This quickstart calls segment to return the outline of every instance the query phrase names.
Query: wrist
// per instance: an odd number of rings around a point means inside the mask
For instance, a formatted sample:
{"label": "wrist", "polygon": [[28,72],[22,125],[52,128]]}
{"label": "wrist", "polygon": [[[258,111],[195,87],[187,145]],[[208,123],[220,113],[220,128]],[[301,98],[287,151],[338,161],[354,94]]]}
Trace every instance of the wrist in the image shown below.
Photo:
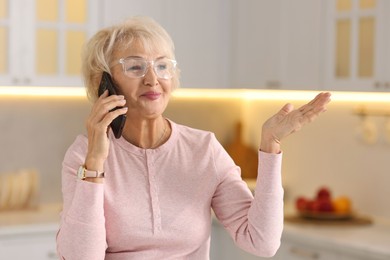
{"label": "wrist", "polygon": [[85,161],[84,165],[86,169],[96,171],[103,172],[104,170],[104,160],[95,159],[93,158],[89,158],[87,157]]}
{"label": "wrist", "polygon": [[269,153],[277,154],[281,152],[281,145],[279,140],[275,139],[267,141],[263,140],[262,140],[260,145],[260,149],[262,152]]}

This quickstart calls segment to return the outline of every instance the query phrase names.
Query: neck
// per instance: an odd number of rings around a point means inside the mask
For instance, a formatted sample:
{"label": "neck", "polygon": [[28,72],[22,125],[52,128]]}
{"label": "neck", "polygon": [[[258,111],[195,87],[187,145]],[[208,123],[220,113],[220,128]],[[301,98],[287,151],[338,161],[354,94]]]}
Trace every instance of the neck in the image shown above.
{"label": "neck", "polygon": [[130,120],[129,124],[124,128],[123,136],[126,140],[135,145],[142,148],[147,149],[152,149],[156,148],[165,142],[169,133],[169,125],[167,121],[161,116],[155,119],[142,120],[138,121],[134,120]]}

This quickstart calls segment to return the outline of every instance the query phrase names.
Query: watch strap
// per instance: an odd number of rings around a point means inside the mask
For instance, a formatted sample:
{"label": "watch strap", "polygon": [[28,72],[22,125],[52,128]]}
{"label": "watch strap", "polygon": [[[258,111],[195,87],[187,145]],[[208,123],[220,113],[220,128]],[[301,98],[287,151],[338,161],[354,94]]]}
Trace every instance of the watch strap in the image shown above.
{"label": "watch strap", "polygon": [[77,173],[78,178],[84,180],[86,178],[104,178],[104,172],[102,172],[94,170],[89,170],[83,165],[79,167],[78,174]]}

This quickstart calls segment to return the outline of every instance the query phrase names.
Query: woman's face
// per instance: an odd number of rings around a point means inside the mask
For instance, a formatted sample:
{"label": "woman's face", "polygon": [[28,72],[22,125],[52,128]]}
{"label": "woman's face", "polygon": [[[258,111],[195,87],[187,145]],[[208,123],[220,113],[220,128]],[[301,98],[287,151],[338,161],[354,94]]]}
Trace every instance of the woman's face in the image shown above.
{"label": "woman's face", "polygon": [[[172,79],[164,79],[158,78],[150,63],[148,69],[144,77],[136,78],[131,78],[125,75],[121,64],[114,64],[112,71],[113,79],[120,91],[120,93],[124,95],[126,100],[126,105],[128,108],[128,117],[139,117],[149,119],[155,118],[161,115],[166,108],[169,101],[172,89]],[[131,57],[129,56],[142,58],[148,61],[154,61],[159,58],[166,57],[166,53],[161,53],[157,51],[151,53],[145,51],[145,49],[140,41],[135,41],[129,49],[119,50],[114,53],[114,62],[118,62],[122,58]]]}

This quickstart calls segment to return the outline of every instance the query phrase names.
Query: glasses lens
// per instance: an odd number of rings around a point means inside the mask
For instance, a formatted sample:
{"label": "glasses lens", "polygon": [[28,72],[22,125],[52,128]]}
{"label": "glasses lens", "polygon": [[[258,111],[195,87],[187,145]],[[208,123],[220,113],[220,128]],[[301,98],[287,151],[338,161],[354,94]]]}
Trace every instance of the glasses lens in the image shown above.
{"label": "glasses lens", "polygon": [[162,59],[156,60],[153,67],[156,74],[159,78],[165,79],[169,79],[173,77],[174,69],[175,71],[176,62],[172,60],[164,58],[165,59]]}
{"label": "glasses lens", "polygon": [[147,68],[147,63],[144,59],[132,58],[128,58],[121,60],[121,64],[122,63],[125,75],[132,78],[137,78],[142,77],[145,75]]}
{"label": "glasses lens", "polygon": [[167,79],[172,78],[176,67],[176,61],[165,58],[159,59],[153,62],[146,61],[145,59],[140,58],[136,58],[130,57],[132,58],[125,58],[118,61],[122,64],[125,75],[131,78],[137,78],[144,77],[147,72],[149,63],[153,63],[153,69],[158,78]]}

